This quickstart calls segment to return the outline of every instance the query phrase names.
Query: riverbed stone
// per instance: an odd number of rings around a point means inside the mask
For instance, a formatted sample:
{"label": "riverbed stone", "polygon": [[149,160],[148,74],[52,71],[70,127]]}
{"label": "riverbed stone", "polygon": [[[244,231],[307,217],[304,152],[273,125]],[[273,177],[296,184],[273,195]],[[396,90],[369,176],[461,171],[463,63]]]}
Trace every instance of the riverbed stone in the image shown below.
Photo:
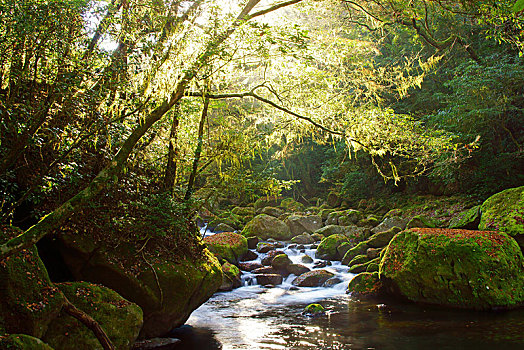
{"label": "riverbed stone", "polygon": [[467,229],[474,230],[478,229],[480,221],[481,215],[480,210],[481,206],[477,205],[459,214],[451,220],[449,224],[449,228],[454,229]]}
{"label": "riverbed stone", "polygon": [[289,240],[292,236],[288,226],[282,221],[274,217],[264,214],[260,214],[255,217],[249,222],[247,224],[242,231],[242,235],[247,236],[256,236],[263,240],[267,240],[269,238],[273,238],[279,240]]}
{"label": "riverbed stone", "polygon": [[319,211],[319,215],[325,223],[330,213],[334,212],[335,210],[336,209],[328,208],[324,208]]}
{"label": "riverbed stone", "polygon": [[235,231],[235,228],[225,223],[220,223],[214,228],[214,232],[220,233],[223,232],[231,232]]}
{"label": "riverbed stone", "polygon": [[347,226],[357,224],[362,218],[363,220],[363,214],[361,211],[353,209],[349,209],[349,210],[344,211],[342,215],[339,216],[338,220],[338,224],[343,226]]}
{"label": "riverbed stone", "polygon": [[286,270],[287,267],[292,264],[292,262],[286,254],[277,254],[271,261],[271,265],[274,269],[279,270]]}
{"label": "riverbed stone", "polygon": [[299,244],[311,244],[315,242],[315,239],[308,233],[305,233],[301,234],[292,238],[291,241],[292,242]]}
{"label": "riverbed stone", "polygon": [[220,291],[230,291],[241,286],[242,285],[241,278],[241,272],[238,267],[228,262],[224,262],[226,263],[222,264],[223,278],[221,286],[219,288]]}
{"label": "riverbed stone", "polygon": [[344,242],[338,246],[337,249],[337,253],[339,257],[344,257],[344,256],[353,246],[353,244],[351,244],[348,242]]}
{"label": "riverbed stone", "polygon": [[256,276],[257,282],[259,284],[263,286],[272,285],[274,286],[282,283],[283,279],[282,275],[278,274],[274,274],[268,273],[266,274],[260,274]]}
{"label": "riverbed stone", "polygon": [[342,203],[342,200],[337,192],[333,191],[332,191],[328,193],[327,200],[327,205],[331,207],[332,208],[334,208],[338,206]]}
{"label": "riverbed stone", "polygon": [[[49,278],[47,271],[38,254],[36,247],[33,246],[0,261],[0,328],[4,328],[5,332],[13,334],[21,333],[40,338],[45,334],[52,320],[58,316],[65,301],[64,296]],[[22,233],[20,229],[9,226],[0,227],[0,241],[4,242]]]}
{"label": "riverbed stone", "polygon": [[260,268],[257,268],[251,271],[254,274],[278,274],[279,272],[272,267],[270,266],[264,266]]}
{"label": "riverbed stone", "polygon": [[320,259],[333,260],[339,260],[342,258],[337,251],[338,247],[345,242],[349,242],[349,239],[345,235],[339,234],[333,234],[323,239],[320,243],[317,249],[316,253],[316,257]]}
{"label": "riverbed stone", "polygon": [[234,214],[245,217],[248,216],[253,216],[255,215],[255,211],[254,207],[235,207],[230,211]]}
{"label": "riverbed stone", "polygon": [[267,242],[260,242],[257,244],[256,251],[259,253],[266,253],[275,249],[276,249],[275,245],[271,243]]}
{"label": "riverbed stone", "polygon": [[319,269],[321,270],[315,270],[306,272],[295,278],[292,282],[293,285],[300,287],[316,287],[321,286],[329,279],[335,275],[327,270]]}
{"label": "riverbed stone", "polygon": [[383,249],[384,248],[369,248],[366,250],[366,254],[369,259],[374,259],[378,257]]}
{"label": "riverbed stone", "polygon": [[343,281],[339,278],[337,277],[333,277],[329,279],[323,284],[323,287],[329,288],[342,282]]}
{"label": "riverbed stone", "polygon": [[398,293],[412,301],[464,308],[483,310],[498,308],[514,308],[524,304],[524,260],[520,248],[512,238],[502,232],[419,228],[404,231],[395,236],[387,248],[380,266],[380,273],[389,283],[391,292]]}
{"label": "riverbed stone", "polygon": [[257,245],[259,242],[260,241],[258,237],[254,236],[248,236],[250,237],[246,237],[247,243],[248,245],[248,249],[256,249]]}
{"label": "riverbed stone", "polygon": [[239,267],[242,271],[246,271],[250,272],[255,269],[263,267],[263,265],[258,262],[254,262],[250,261],[252,262],[243,262],[239,263]]}
{"label": "riverbed stone", "polygon": [[310,304],[305,307],[303,313],[304,315],[313,316],[318,316],[323,315],[325,314],[325,310],[323,306],[319,304],[313,303],[315,304]]}
{"label": "riverbed stone", "polygon": [[304,204],[301,203],[296,201],[292,198],[286,198],[281,201],[281,202],[279,206],[285,209],[286,211],[291,212],[302,212],[306,209],[305,208]]}
{"label": "riverbed stone", "polygon": [[301,257],[301,261],[304,263],[312,263],[314,261],[313,258],[308,255],[304,255]]}
{"label": "riverbed stone", "polygon": [[303,265],[299,264],[289,264],[286,268],[287,272],[296,276],[302,275],[302,274],[310,271],[311,270],[307,267]]}
{"label": "riverbed stone", "polygon": [[490,197],[483,203],[480,209],[481,213],[481,217],[479,227],[480,230],[497,230],[502,231],[513,237],[519,244],[522,249],[524,249],[524,186],[504,190]]}
{"label": "riverbed stone", "polygon": [[261,210],[265,207],[272,206],[270,207],[275,207],[279,206],[280,202],[282,201],[282,197],[276,196],[263,196],[265,197],[261,197],[255,201],[254,206],[255,211],[257,211]]}
{"label": "riverbed stone", "polygon": [[242,256],[247,253],[248,249],[247,239],[243,236],[239,234],[231,232],[216,233],[218,234],[204,237],[204,241],[208,248],[219,260],[223,259],[233,264],[238,264]]}
{"label": "riverbed stone", "polygon": [[317,215],[310,215],[306,216],[300,215],[290,215],[285,221],[289,228],[291,232],[292,236],[296,236],[305,233],[309,234],[315,232],[323,226],[321,217]]}
{"label": "riverbed stone", "polygon": [[376,248],[381,248],[386,246],[397,233],[401,231],[402,230],[398,227],[395,226],[386,231],[376,233],[369,238],[366,242],[366,243],[369,247]]}
{"label": "riverbed stone", "polygon": [[254,252],[251,250],[247,250],[247,252],[241,256],[240,261],[244,262],[245,261],[250,261],[255,260],[258,258],[258,254]]}
{"label": "riverbed stone", "polygon": [[[138,336],[143,323],[143,313],[139,306],[123,298],[117,293],[105,287],[86,282],[57,283],[56,285],[72,304],[92,317],[104,330],[116,349],[130,349],[133,345]],[[101,345],[90,329],[63,311],[51,323],[46,333],[42,338],[47,344],[57,349],[102,349]]]}
{"label": "riverbed stone", "polygon": [[266,255],[261,261],[262,265],[266,266],[270,266],[273,260],[277,255],[283,254],[285,253],[281,250],[270,250]]}

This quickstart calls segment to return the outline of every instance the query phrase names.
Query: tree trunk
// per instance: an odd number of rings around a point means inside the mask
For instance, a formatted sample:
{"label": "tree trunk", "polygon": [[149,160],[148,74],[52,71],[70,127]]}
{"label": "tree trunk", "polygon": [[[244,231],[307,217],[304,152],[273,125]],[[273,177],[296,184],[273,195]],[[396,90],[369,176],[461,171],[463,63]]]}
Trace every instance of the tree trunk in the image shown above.
{"label": "tree trunk", "polygon": [[204,104],[198,130],[198,136],[197,145],[195,151],[193,164],[192,171],[189,178],[187,190],[184,198],[186,201],[190,199],[194,189],[194,184],[198,169],[198,164],[200,160],[202,150],[203,142],[203,137],[205,122],[207,118],[209,102],[209,98],[207,96],[204,100]]}
{"label": "tree trunk", "polygon": [[177,169],[177,160],[178,152],[177,141],[179,121],[180,107],[178,102],[174,107],[174,111],[172,123],[170,133],[168,151],[166,168],[165,169],[163,185],[165,191],[172,191],[175,184],[176,175]]}

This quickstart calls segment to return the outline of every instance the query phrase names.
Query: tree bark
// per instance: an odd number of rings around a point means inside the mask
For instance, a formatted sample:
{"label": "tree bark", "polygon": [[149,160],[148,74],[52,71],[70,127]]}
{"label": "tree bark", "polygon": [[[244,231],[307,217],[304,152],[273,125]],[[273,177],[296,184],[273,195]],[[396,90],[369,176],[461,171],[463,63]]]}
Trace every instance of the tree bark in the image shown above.
{"label": "tree bark", "polygon": [[199,124],[197,145],[195,151],[193,163],[192,171],[189,178],[188,185],[184,198],[186,201],[190,199],[194,189],[194,184],[198,169],[198,164],[200,160],[202,150],[203,142],[203,134],[204,130],[205,122],[207,118],[209,103],[209,98],[205,96],[204,103],[201,118]]}

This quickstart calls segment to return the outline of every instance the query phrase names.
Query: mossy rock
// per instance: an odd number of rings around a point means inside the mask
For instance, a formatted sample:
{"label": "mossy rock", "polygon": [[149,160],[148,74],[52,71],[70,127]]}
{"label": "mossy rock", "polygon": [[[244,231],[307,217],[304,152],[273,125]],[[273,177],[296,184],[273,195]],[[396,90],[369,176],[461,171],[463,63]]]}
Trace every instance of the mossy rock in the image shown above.
{"label": "mossy rock", "polygon": [[[105,287],[85,282],[75,282],[71,283],[60,283],[56,286],[63,292],[72,304],[92,317],[103,329],[117,349],[130,349],[137,338],[143,323],[143,317],[142,310],[135,304],[128,301],[115,292]],[[62,311],[59,316],[53,320],[43,338],[46,343],[57,349],[102,349],[101,345],[91,330],[74,318]]]}
{"label": "mossy rock", "polygon": [[39,339],[25,334],[11,334],[6,336],[0,336],[0,349],[19,350],[29,350],[27,349],[36,350],[53,350],[53,348]]}
{"label": "mossy rock", "polygon": [[500,230],[515,238],[521,247],[524,247],[524,186],[515,188],[507,189],[488,198],[481,206],[481,217],[479,227],[480,230]]}
{"label": "mossy rock", "polygon": [[329,194],[328,192],[327,200],[327,204],[332,208],[339,206],[342,202],[342,200],[337,192],[333,191],[332,190]]}
{"label": "mossy rock", "polygon": [[361,255],[366,254],[367,250],[369,247],[366,242],[360,242],[359,244],[347,251],[343,258],[342,259],[342,264],[344,265],[348,265],[352,259],[359,255]]}
{"label": "mossy rock", "polygon": [[340,260],[341,258],[337,250],[338,247],[345,242],[349,242],[349,239],[345,236],[341,234],[334,234],[327,237],[322,240],[317,248],[316,255],[317,258],[329,260]]}
{"label": "mossy rock", "polygon": [[467,210],[461,213],[454,218],[450,221],[449,228],[454,229],[469,229],[474,230],[478,229],[481,217],[480,212],[481,205],[478,205]]}
{"label": "mossy rock", "polygon": [[308,233],[303,233],[292,238],[291,241],[292,243],[301,244],[311,244],[315,242],[315,239]]}
{"label": "mossy rock", "polygon": [[350,209],[348,210],[344,211],[342,215],[338,217],[338,224],[342,226],[348,226],[353,224],[357,224],[359,221],[363,219],[363,215],[361,211]]}
{"label": "mossy rock", "polygon": [[286,270],[287,266],[291,265],[293,263],[292,262],[286,254],[278,254],[272,259],[271,264],[272,267],[277,270]]}
{"label": "mossy rock", "polygon": [[314,234],[319,234],[325,237],[335,234],[342,234],[346,232],[346,228],[344,226],[336,225],[327,225],[315,231]]}
{"label": "mossy rock", "polygon": [[360,298],[363,297],[376,297],[380,295],[382,288],[382,284],[380,280],[378,272],[362,272],[354,277],[350,282],[348,286],[347,292],[351,294],[352,297]]}
{"label": "mossy rock", "polygon": [[305,205],[296,201],[292,198],[286,198],[281,201],[281,202],[279,206],[284,209],[291,212],[303,212],[305,209]]}
{"label": "mossy rock", "polygon": [[208,248],[219,260],[223,259],[233,264],[238,264],[242,256],[248,252],[248,245],[246,237],[236,233],[228,232],[223,232],[210,236],[205,236],[204,241]]}
{"label": "mossy rock", "polygon": [[387,231],[394,227],[398,227],[403,230],[406,226],[407,222],[407,220],[397,216],[392,216],[394,217],[389,217],[385,218],[382,222],[371,230],[373,234]]}
{"label": "mossy rock", "polygon": [[322,220],[320,216],[314,215],[307,215],[309,216],[301,215],[291,215],[284,221],[289,228],[293,237],[305,233],[312,233],[323,227],[322,226]]}
{"label": "mossy rock", "polygon": [[395,236],[387,248],[380,265],[380,274],[389,281],[391,290],[413,301],[463,308],[483,310],[498,308],[513,308],[524,304],[524,260],[520,248],[512,238],[501,232],[420,228],[416,228],[403,231]]}
{"label": "mossy rock", "polygon": [[66,264],[76,279],[101,284],[115,291],[126,299],[139,305],[144,313],[144,324],[139,337],[151,338],[163,335],[172,329],[181,325],[186,321],[190,313],[211,297],[218,289],[222,282],[222,270],[218,259],[206,248],[202,248],[198,255],[187,256],[180,254],[177,259],[168,259],[162,256],[142,258],[137,253],[138,248],[134,245],[123,242],[116,248],[112,248],[102,242],[97,246],[89,236],[69,234],[60,235],[60,250]]}
{"label": "mossy rock", "polygon": [[366,243],[369,247],[378,248],[385,247],[397,233],[401,231],[402,230],[398,227],[393,227],[388,230],[383,232],[376,233],[369,238],[366,242]]}
{"label": "mossy rock", "polygon": [[329,215],[330,214],[335,211],[335,209],[329,208],[324,208],[319,211],[319,215],[322,219],[323,221],[327,220],[327,219]]}
{"label": "mossy rock", "polygon": [[366,266],[366,272],[377,272],[379,271],[380,263],[379,265],[380,261],[379,260],[375,260],[377,261],[369,262]]}
{"label": "mossy rock", "polygon": [[255,209],[252,207],[235,207],[230,211],[234,214],[241,217],[250,216],[254,216],[255,214]]}
{"label": "mossy rock", "polygon": [[245,227],[242,232],[242,236],[256,236],[264,240],[271,238],[278,240],[288,240],[292,237],[291,232],[288,226],[282,221],[274,217],[264,214],[259,214],[250,221]]}
{"label": "mossy rock", "polygon": [[321,286],[328,280],[334,276],[334,274],[326,270],[320,269],[322,270],[315,270],[306,272],[295,278],[292,282],[293,285],[301,287],[317,287]]}
{"label": "mossy rock", "polygon": [[362,255],[358,255],[353,258],[349,263],[348,266],[352,267],[352,266],[360,264],[363,264],[371,260],[372,259],[369,259],[367,255],[363,254]]}
{"label": "mossy rock", "polygon": [[438,227],[438,223],[435,219],[422,215],[416,215],[407,223],[406,228],[433,228]]}
{"label": "mossy rock", "polygon": [[325,314],[325,310],[323,306],[319,304],[313,303],[315,304],[310,304],[305,307],[303,313],[304,314],[310,316],[316,316],[323,315]]}
{"label": "mossy rock", "polygon": [[272,216],[278,218],[285,213],[284,212],[282,209],[274,207],[266,207],[262,209],[260,213]]}
{"label": "mossy rock", "polygon": [[[8,257],[0,262],[0,322],[7,333],[16,334],[21,333],[40,338],[45,334],[51,321],[60,313],[65,300],[61,292],[51,283],[46,269],[39,257],[36,247],[32,247]],[[21,230],[11,227],[2,227],[1,242],[21,234]]]}

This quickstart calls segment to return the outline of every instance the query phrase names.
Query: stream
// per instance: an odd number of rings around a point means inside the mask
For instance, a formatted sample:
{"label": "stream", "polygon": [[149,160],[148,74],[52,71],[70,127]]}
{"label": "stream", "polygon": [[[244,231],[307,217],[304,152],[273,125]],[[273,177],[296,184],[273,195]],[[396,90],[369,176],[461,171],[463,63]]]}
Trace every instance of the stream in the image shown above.
{"label": "stream", "polygon": [[[230,349],[451,349],[524,349],[524,310],[505,312],[476,312],[446,309],[433,306],[410,304],[396,300],[380,301],[355,301],[346,294],[347,283],[355,276],[348,272],[348,267],[332,261],[332,265],[323,268],[333,273],[341,281],[329,287],[295,287],[291,283],[295,276],[291,275],[285,278],[283,283],[274,287],[264,287],[256,284],[256,276],[248,272],[243,272],[243,286],[232,291],[217,293],[193,313],[184,326],[173,331],[171,335],[182,340],[182,345],[176,349],[199,350]],[[314,258],[315,250],[307,246],[303,249],[291,248],[287,245],[282,249],[294,263],[299,263],[314,269],[318,259],[309,264],[301,263],[301,257],[306,254]],[[326,315],[311,317],[302,314],[304,307],[311,303],[319,303],[326,309]],[[259,263],[266,254],[259,254]]]}

